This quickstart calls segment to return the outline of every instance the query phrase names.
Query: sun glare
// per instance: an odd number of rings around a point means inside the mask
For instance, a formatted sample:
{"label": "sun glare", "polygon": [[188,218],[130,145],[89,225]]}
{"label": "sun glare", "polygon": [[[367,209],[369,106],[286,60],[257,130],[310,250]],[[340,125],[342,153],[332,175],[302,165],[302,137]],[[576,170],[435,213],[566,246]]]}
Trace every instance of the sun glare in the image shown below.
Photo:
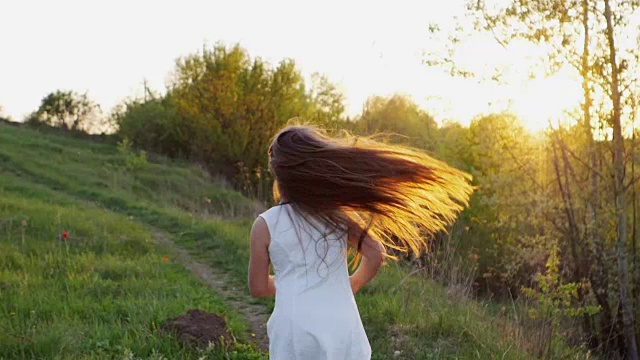
{"label": "sun glare", "polygon": [[580,83],[567,72],[561,72],[549,77],[540,77],[530,81],[517,90],[513,97],[511,109],[523,122],[529,131],[537,131],[545,129],[551,124],[566,123],[568,120],[567,112],[579,106],[581,97],[580,88]]}
{"label": "sun glare", "polygon": [[524,80],[516,75],[504,79],[504,84],[479,83],[468,79],[457,79],[452,86],[438,88],[440,98],[431,102],[425,102],[421,104],[427,109],[435,109],[434,115],[440,120],[452,120],[467,125],[474,118],[482,114],[497,113],[505,111],[515,114],[521,121],[527,130],[531,132],[537,132],[547,129],[551,123],[554,128],[559,124],[569,124],[573,121],[567,113],[579,106],[581,99],[581,88],[579,80],[572,76],[571,71],[562,71],[552,76],[546,77],[540,74],[531,79]]}

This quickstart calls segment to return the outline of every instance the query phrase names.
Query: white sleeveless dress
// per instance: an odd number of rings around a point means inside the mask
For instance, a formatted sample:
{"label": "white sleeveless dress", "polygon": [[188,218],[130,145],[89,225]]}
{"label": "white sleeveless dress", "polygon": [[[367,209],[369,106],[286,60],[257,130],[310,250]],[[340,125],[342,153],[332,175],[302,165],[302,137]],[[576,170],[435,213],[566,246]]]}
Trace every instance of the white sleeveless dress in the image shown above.
{"label": "white sleeveless dress", "polygon": [[315,221],[315,226],[296,213],[291,206],[286,204],[273,207],[259,215],[266,221],[270,234],[269,256],[274,269],[276,293],[274,310],[267,323],[270,360],[369,360],[371,356],[371,349],[361,321],[356,303],[351,289],[347,267],[346,252],[347,241],[345,234],[331,234],[323,237],[323,233],[327,234],[327,226]]}

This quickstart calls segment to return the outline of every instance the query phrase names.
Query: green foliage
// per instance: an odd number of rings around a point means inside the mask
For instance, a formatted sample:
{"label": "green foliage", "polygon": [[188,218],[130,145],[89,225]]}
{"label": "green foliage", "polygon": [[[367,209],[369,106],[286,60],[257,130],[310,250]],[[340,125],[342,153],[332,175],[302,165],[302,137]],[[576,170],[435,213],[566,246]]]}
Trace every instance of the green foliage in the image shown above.
{"label": "green foliage", "polygon": [[465,256],[474,254],[478,256],[480,285],[494,295],[509,296],[509,289],[514,295],[523,286],[529,285],[533,274],[545,265],[540,255],[546,249],[544,245],[550,235],[547,226],[540,218],[547,205],[544,201],[545,189],[539,184],[545,159],[544,147],[535,145],[544,142],[527,134],[520,122],[511,113],[485,115],[474,119],[468,128],[453,124],[446,125],[439,129],[436,145],[437,155],[471,173],[478,188],[471,200],[471,206],[462,215],[457,225],[465,229],[460,235],[458,251]]}
{"label": "green foliage", "polygon": [[564,282],[560,276],[559,271],[560,257],[559,259],[557,246],[552,246],[546,265],[546,270],[544,274],[538,273],[535,277],[538,288],[523,288],[522,291],[524,295],[533,300],[536,305],[534,308],[530,308],[528,314],[531,319],[544,321],[550,330],[550,337],[549,348],[545,355],[552,358],[569,358],[572,353],[567,353],[567,349],[564,345],[564,339],[567,331],[561,331],[562,320],[566,318],[575,318],[595,315],[599,310],[598,306],[580,305],[578,292],[586,287],[587,283]]}
{"label": "green foliage", "polygon": [[153,152],[179,158],[189,156],[188,123],[179,116],[169,98],[161,98],[153,97],[146,100],[136,100],[128,102],[111,116],[118,127],[118,135],[122,138],[129,139],[133,146]]}
{"label": "green foliage", "polygon": [[555,245],[551,250],[549,257],[546,263],[546,270],[545,274],[537,273],[534,279],[538,285],[538,289],[528,288],[521,289],[525,295],[536,301],[539,307],[539,311],[531,311],[530,314],[533,318],[540,316],[548,317],[557,322],[559,316],[567,316],[574,317],[581,316],[586,313],[591,316],[598,312],[598,308],[591,306],[584,307],[575,305],[578,298],[578,288],[585,284],[569,283],[564,283],[560,277],[558,267],[560,263],[557,247]]}
{"label": "green foliage", "polygon": [[140,151],[137,155],[131,148],[131,142],[125,137],[122,141],[117,144],[118,150],[121,155],[125,156],[125,168],[129,171],[133,173],[138,173],[145,169],[148,165],[146,154],[144,150]]}
{"label": "green foliage", "polygon": [[272,180],[267,170],[267,149],[272,135],[292,118],[300,117],[330,128],[341,122],[344,110],[343,95],[324,77],[316,76],[312,85],[308,88],[293,61],[284,60],[274,68],[259,58],[251,58],[247,52],[238,46],[231,47],[219,46],[178,59],[166,96],[128,102],[115,117],[119,127],[118,134],[129,139],[136,147],[174,157],[185,158],[205,164],[211,171],[222,175],[245,193],[264,200],[268,197]]}
{"label": "green foliage", "polygon": [[401,135],[408,137],[407,144],[429,150],[433,149],[437,131],[437,125],[434,119],[427,113],[421,109],[410,99],[406,97],[398,95],[388,97],[373,97],[368,99],[363,112],[354,125],[355,130],[361,133],[368,134],[384,133]]}
{"label": "green foliage", "polygon": [[308,95],[310,99],[310,109],[306,116],[308,121],[328,129],[334,129],[348,126],[347,122],[342,119],[345,111],[345,97],[333,83],[325,76],[316,73],[312,75],[310,91]]}
{"label": "green foliage", "polygon": [[[476,281],[476,289],[503,299],[520,296],[521,288],[529,288],[539,280],[534,275],[545,270],[545,262],[552,243],[567,236],[558,223],[564,221],[565,212],[561,202],[563,195],[557,188],[556,175],[552,165],[554,161],[551,137],[537,136],[527,133],[521,123],[510,113],[481,116],[473,120],[468,128],[456,124],[446,124],[436,129],[429,145],[435,155],[471,173],[478,188],[471,201],[471,205],[452,228],[455,237],[444,239],[436,236],[432,253],[423,258],[427,267],[433,267],[432,276],[441,282],[464,285]],[[580,303],[572,302],[572,314],[594,318],[593,297],[586,296]],[[461,258],[478,264],[478,278],[471,280],[465,276],[459,276],[462,267],[451,260]],[[542,348],[554,342],[553,348],[560,352],[569,351],[564,344],[565,338],[543,337],[532,348]],[[374,131],[404,132],[405,136],[418,132],[410,128],[394,127],[393,121],[378,121]],[[578,127],[558,136],[578,149],[585,143]],[[533,333],[544,334],[548,325],[531,319],[521,323]],[[572,269],[579,265],[580,258],[568,257],[562,261],[565,269]],[[561,241],[562,252],[570,253],[569,241]],[[572,274],[567,270],[559,279],[564,285]],[[381,117],[403,122],[406,115]],[[568,321],[576,317],[559,314],[556,318]],[[453,268],[455,276],[447,275],[446,269]],[[585,194],[578,192],[572,199],[579,199]],[[560,291],[572,291],[570,284]],[[365,126],[365,118],[355,126]],[[591,290],[585,287],[582,292],[587,295]]]}

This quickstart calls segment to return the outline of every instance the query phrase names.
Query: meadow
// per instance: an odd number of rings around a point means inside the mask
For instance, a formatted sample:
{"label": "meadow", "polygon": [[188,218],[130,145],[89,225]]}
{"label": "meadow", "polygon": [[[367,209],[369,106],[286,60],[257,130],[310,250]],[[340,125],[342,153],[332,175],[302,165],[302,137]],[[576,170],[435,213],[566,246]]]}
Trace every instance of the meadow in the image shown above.
{"label": "meadow", "polygon": [[[266,318],[273,305],[272,300],[251,300],[246,285],[249,225],[264,206],[239,194],[195,165],[134,151],[125,143],[115,145],[0,123],[0,359],[262,359],[267,357],[263,348],[253,340],[265,335],[255,333],[255,322]],[[512,326],[493,313],[489,304],[457,295],[453,289],[441,286],[402,262],[389,262],[374,281],[355,296],[376,359],[530,359],[525,342],[515,340]],[[157,331],[165,320],[184,313],[190,309],[199,309],[224,315],[236,342],[202,349],[180,342],[173,335]],[[213,279],[199,276],[194,264],[204,268]]]}

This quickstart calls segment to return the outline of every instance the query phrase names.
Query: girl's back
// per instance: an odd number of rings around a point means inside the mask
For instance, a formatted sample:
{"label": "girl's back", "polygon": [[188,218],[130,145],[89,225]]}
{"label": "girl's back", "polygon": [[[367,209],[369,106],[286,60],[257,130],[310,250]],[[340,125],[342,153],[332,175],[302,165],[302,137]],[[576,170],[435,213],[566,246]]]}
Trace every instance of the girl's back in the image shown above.
{"label": "girl's back", "polygon": [[260,215],[265,221],[270,233],[269,256],[275,272],[276,301],[274,311],[267,325],[270,342],[270,351],[271,359],[370,359],[371,350],[361,322],[350,284],[346,258],[347,238],[344,232],[332,230],[330,226],[300,215],[287,203],[270,209]]}
{"label": "girl's back", "polygon": [[[267,325],[270,342],[270,358],[274,360],[291,359],[316,360],[370,359],[371,351],[353,295],[376,276],[385,258],[385,245],[398,250],[419,254],[429,246],[425,234],[441,232],[468,203],[472,189],[469,176],[427,155],[421,150],[379,142],[374,139],[348,136],[332,137],[325,132],[309,126],[290,126],[282,130],[273,138],[268,151],[270,172],[274,177],[274,200],[291,202],[267,210],[254,222],[250,237],[249,288],[254,297],[276,296],[276,307]],[[346,244],[358,252],[359,266],[349,277],[346,261]],[[269,275],[271,264],[275,270],[275,276]]]}

